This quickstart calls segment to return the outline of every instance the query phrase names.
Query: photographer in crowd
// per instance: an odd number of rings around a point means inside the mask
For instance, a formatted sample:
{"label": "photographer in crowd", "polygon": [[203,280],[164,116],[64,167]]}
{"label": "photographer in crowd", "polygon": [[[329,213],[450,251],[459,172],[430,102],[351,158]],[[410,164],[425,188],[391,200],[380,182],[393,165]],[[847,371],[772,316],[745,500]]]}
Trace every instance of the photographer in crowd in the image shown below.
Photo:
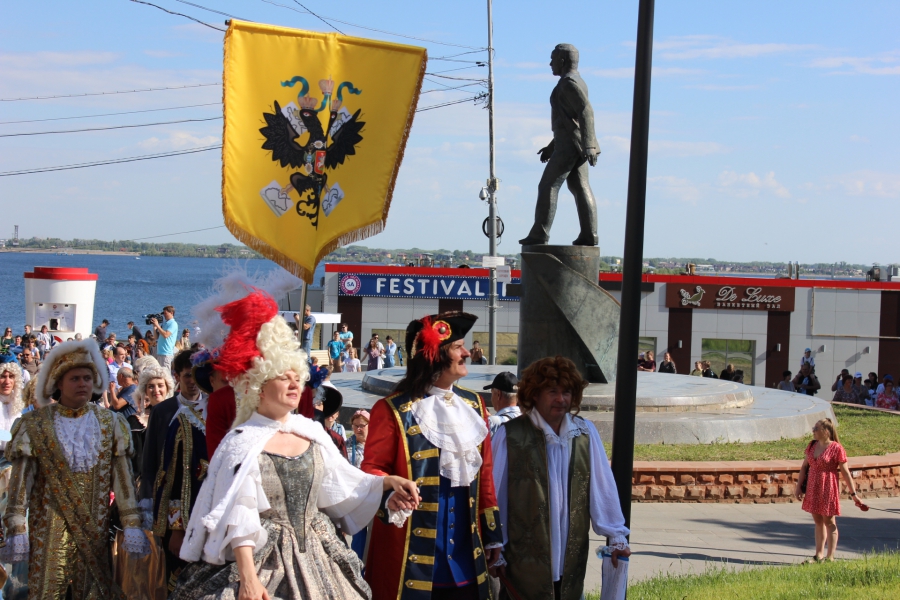
{"label": "photographer in crowd", "polygon": [[178,340],[178,325],[174,318],[175,316],[175,308],[170,305],[163,307],[162,315],[165,318],[161,324],[156,316],[153,316],[148,319],[148,325],[153,326],[153,331],[158,337],[156,355],[161,366],[167,369],[171,369],[173,359],[175,351],[175,345]]}

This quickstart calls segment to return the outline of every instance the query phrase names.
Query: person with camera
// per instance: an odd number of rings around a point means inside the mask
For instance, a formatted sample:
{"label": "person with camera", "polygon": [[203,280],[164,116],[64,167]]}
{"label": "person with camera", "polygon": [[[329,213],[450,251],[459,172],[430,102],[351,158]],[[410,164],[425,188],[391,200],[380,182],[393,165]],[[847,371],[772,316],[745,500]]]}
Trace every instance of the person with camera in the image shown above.
{"label": "person with camera", "polygon": [[175,345],[178,340],[178,325],[174,318],[175,316],[175,308],[170,305],[163,307],[162,311],[163,323],[159,322],[159,315],[151,315],[147,320],[147,324],[153,326],[153,332],[158,335],[157,348],[157,357],[161,366],[167,369],[171,369],[173,359],[175,352]]}

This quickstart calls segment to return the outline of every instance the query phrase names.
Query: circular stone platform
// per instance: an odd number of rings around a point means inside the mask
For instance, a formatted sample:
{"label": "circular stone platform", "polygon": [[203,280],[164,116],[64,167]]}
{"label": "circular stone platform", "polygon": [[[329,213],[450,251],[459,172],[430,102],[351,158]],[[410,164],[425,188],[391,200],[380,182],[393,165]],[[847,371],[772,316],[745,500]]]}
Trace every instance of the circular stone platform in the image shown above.
{"label": "circular stone platform", "polygon": [[[638,372],[635,444],[705,444],[735,442],[774,441],[784,438],[793,439],[806,435],[817,420],[827,417],[835,419],[828,400],[783,391],[728,382],[715,379],[658,373]],[[362,373],[335,374],[331,379],[345,396],[345,409],[370,408],[378,398],[388,395],[405,373],[405,367],[397,367]],[[604,440],[611,441],[614,412],[614,384],[592,384],[586,389],[581,415],[594,423]],[[461,386],[484,393],[482,388],[490,383],[496,374],[510,368],[501,366],[470,366],[468,376],[459,382]]]}

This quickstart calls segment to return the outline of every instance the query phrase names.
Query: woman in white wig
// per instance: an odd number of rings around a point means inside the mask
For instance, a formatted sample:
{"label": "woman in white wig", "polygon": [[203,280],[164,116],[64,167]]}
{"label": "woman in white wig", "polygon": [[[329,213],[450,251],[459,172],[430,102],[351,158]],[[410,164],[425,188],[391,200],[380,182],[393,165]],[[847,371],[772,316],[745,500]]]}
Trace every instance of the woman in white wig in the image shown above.
{"label": "woman in white wig", "polygon": [[231,328],[215,365],[233,384],[238,405],[234,428],[225,436],[210,462],[207,475],[191,514],[180,556],[193,564],[184,569],[170,598],[176,600],[222,599],[275,600],[370,598],[370,589],[361,576],[359,558],[337,537],[334,522],[339,523],[343,531],[352,534],[364,528],[381,507],[385,492],[392,492],[385,506],[398,526],[418,503],[418,490],[413,482],[397,477],[374,477],[353,468],[339,453],[320,424],[295,413],[308,373],[307,359],[271,297],[257,290],[247,297],[221,307],[222,319]]}
{"label": "woman in white wig", "polygon": [[[24,385],[23,376],[23,371],[13,355],[9,354],[0,354],[0,429],[9,432],[12,428],[13,423],[20,417],[24,408],[24,402],[22,398],[22,393]],[[7,441],[0,441],[0,454],[6,447]]]}
{"label": "woman in white wig", "polygon": [[136,360],[135,369],[139,372],[137,389],[134,397],[137,403],[137,409],[139,417],[145,426],[153,406],[174,395],[175,391],[175,386],[171,371],[160,366],[157,360],[153,357],[147,356]]}

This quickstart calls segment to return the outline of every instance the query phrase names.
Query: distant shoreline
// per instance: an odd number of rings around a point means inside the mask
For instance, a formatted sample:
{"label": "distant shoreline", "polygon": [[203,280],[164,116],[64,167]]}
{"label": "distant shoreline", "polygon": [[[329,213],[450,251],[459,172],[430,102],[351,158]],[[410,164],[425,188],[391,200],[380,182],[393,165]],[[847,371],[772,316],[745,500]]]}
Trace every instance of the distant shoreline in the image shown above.
{"label": "distant shoreline", "polygon": [[[68,248],[62,249],[17,248],[16,248],[1,248],[0,255],[7,253],[12,254],[32,254],[55,255],[85,255],[145,257],[155,258],[160,257],[164,258],[175,257],[200,258],[220,259],[237,258],[233,256],[223,255],[218,255],[198,256],[194,254],[179,254],[175,253],[157,254],[147,254],[138,252],[122,251],[88,250],[90,249],[72,249]],[[264,257],[252,256],[240,256],[242,260],[256,259]]]}

